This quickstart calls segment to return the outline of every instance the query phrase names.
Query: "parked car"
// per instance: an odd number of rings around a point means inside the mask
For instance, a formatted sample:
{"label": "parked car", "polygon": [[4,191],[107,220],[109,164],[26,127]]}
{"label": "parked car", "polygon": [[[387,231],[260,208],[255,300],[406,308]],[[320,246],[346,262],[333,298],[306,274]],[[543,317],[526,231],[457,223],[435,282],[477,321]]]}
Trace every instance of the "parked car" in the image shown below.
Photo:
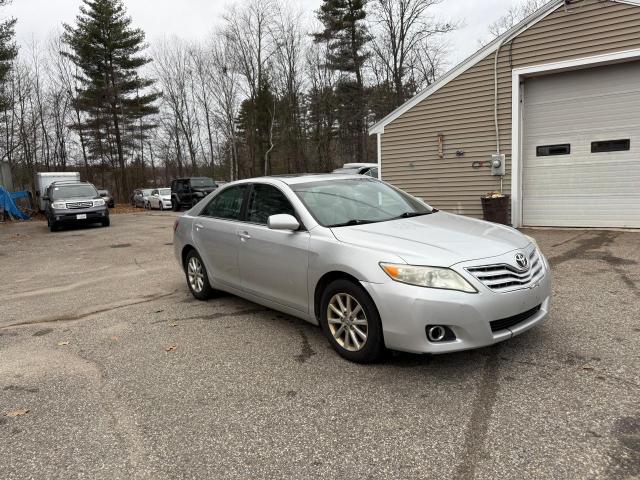
{"label": "parked car", "polygon": [[158,189],[153,189],[150,196],[148,198],[149,209],[158,209],[162,210],[167,209],[171,209],[172,204],[171,201],[171,188],[162,188]]}
{"label": "parked car", "polygon": [[177,259],[184,270],[189,288],[196,299],[207,299],[219,289],[320,325],[334,349],[346,359],[364,363],[378,360],[385,349],[422,353],[442,353],[482,347],[506,340],[539,324],[548,314],[551,294],[549,265],[533,239],[509,227],[442,212],[392,186],[367,176],[331,174],[257,178],[229,183],[175,221],[173,245]]}
{"label": "parked car", "polygon": [[374,163],[346,163],[340,168],[336,169],[331,173],[352,174],[357,174],[366,175],[374,178],[378,178],[378,164]]}
{"label": "parked car", "polygon": [[45,206],[45,213],[49,229],[53,232],[64,226],[79,224],[86,224],[99,223],[106,227],[110,225],[109,212],[105,200],[101,198],[95,186],[88,182],[70,181],[61,181],[50,184],[44,196]]}
{"label": "parked car", "polygon": [[104,199],[109,209],[110,208],[114,208],[115,206],[115,202],[113,197],[109,191],[110,190],[102,189],[98,189],[98,193],[100,197]]}
{"label": "parked car", "polygon": [[194,206],[206,196],[217,188],[217,184],[211,178],[205,177],[189,177],[187,178],[179,178],[172,181],[171,186],[171,198],[173,211],[178,211],[182,208],[190,208]]}
{"label": "parked car", "polygon": [[41,211],[45,211],[46,205],[44,198],[46,195],[47,189],[51,183],[59,181],[80,181],[80,172],[39,172],[35,174],[34,180],[37,208]]}
{"label": "parked car", "polygon": [[151,193],[152,189],[135,189],[132,198],[132,205],[137,208],[148,208],[148,198]]}

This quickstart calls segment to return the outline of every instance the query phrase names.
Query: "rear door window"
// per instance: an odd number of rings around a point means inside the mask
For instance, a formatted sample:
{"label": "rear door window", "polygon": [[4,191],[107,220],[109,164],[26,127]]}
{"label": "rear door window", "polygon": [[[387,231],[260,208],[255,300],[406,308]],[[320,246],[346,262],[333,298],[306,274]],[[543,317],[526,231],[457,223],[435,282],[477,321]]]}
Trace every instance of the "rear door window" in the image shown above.
{"label": "rear door window", "polygon": [[230,187],[222,191],[213,198],[202,211],[200,215],[205,216],[233,220],[241,220],[242,216],[242,207],[247,189],[247,185],[240,185],[238,186]]}

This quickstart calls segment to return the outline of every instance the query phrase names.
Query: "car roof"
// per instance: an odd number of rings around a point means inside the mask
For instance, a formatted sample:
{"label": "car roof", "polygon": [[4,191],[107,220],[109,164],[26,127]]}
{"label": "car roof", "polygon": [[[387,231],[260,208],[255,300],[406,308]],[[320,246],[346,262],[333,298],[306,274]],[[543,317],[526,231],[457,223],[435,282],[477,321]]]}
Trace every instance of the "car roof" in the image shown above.
{"label": "car roof", "polygon": [[94,185],[89,182],[76,180],[63,180],[59,181],[56,181],[51,183],[50,185],[61,186],[82,185],[89,185],[93,186]]}
{"label": "car roof", "polygon": [[250,182],[267,179],[275,179],[289,185],[317,182],[338,180],[343,179],[353,180],[358,178],[369,179],[372,177],[359,176],[355,176],[351,174],[330,173],[322,174],[310,174],[306,173],[304,174],[278,175],[263,177],[259,177],[245,180]]}
{"label": "car roof", "polygon": [[355,168],[372,167],[376,167],[379,165],[376,163],[345,163],[342,168]]}

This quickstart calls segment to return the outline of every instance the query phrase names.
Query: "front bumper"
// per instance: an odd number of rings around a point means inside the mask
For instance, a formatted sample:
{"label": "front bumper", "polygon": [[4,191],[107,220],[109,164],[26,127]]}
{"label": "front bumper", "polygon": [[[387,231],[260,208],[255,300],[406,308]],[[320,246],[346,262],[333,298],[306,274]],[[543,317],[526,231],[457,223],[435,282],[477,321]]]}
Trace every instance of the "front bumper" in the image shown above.
{"label": "front bumper", "polygon": [[[58,224],[68,224],[83,223],[87,224],[92,223],[98,223],[109,217],[109,213],[107,205],[80,209],[51,209],[51,219]],[[84,216],[87,218],[78,218],[79,215]]]}
{"label": "front bumper", "polygon": [[[474,294],[448,290],[443,290],[413,286],[392,281],[380,284],[362,282],[363,286],[372,297],[380,313],[386,347],[391,349],[416,353],[446,353],[488,346],[510,338],[523,332],[544,321],[549,312],[551,295],[551,282],[548,264],[544,261],[544,276],[532,287],[501,293],[493,291],[478,282],[473,283],[479,292]],[[455,340],[439,342],[431,342],[426,338],[426,325],[440,325],[449,327],[456,336]],[[536,308],[541,306],[537,312],[520,322],[508,328],[492,331],[490,322],[511,317]]]}

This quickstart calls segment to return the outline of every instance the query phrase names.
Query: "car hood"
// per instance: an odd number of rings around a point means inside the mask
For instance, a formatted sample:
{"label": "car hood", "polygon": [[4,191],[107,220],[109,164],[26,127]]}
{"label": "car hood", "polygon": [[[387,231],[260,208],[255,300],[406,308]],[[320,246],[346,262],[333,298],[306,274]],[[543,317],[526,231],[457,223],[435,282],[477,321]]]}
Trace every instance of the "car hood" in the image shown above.
{"label": "car hood", "polygon": [[440,266],[449,266],[461,262],[501,255],[510,251],[524,248],[529,244],[529,240],[517,230],[501,225],[438,211],[432,214],[411,218],[354,226],[332,228],[332,232],[339,241],[397,255],[409,264]]}
{"label": "car hood", "polygon": [[201,192],[205,194],[208,194],[214,191],[217,187],[193,187],[192,190],[194,191]]}
{"label": "car hood", "polygon": [[76,198],[78,197],[74,198],[61,198],[53,200],[52,203],[57,202],[73,203],[80,202],[87,202],[97,200],[102,198],[100,197],[84,197]]}

